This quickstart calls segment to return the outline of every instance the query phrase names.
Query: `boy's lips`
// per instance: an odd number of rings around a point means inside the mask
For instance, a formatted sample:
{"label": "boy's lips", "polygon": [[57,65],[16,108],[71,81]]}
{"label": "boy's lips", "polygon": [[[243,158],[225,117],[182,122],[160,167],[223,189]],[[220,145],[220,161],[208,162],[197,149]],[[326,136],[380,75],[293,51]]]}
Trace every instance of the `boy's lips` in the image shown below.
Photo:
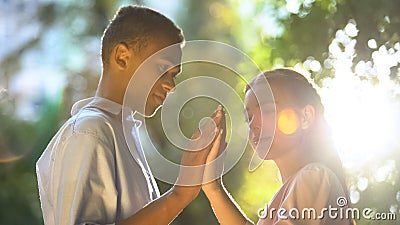
{"label": "boy's lips", "polygon": [[159,103],[159,105],[163,104],[164,100],[165,100],[165,96],[163,96],[159,94],[155,93],[155,95],[154,93],[155,99],[158,105]]}

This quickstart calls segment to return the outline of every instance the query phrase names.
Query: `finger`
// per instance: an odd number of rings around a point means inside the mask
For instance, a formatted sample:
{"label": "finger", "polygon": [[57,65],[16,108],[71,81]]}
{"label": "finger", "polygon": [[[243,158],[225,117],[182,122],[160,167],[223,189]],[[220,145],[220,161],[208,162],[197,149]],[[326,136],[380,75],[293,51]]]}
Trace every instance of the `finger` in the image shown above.
{"label": "finger", "polygon": [[215,141],[216,143],[217,141],[218,145],[220,144],[222,136],[223,136],[224,130],[223,129],[219,129],[219,131]]}
{"label": "finger", "polygon": [[225,113],[224,108],[220,105],[219,105],[216,110],[211,116],[211,117],[214,121],[216,126],[219,127],[220,127],[220,124],[224,117],[225,117]]}
{"label": "finger", "polygon": [[225,112],[224,112],[221,119],[220,123],[220,127],[224,130],[224,134],[226,134],[226,117]]}
{"label": "finger", "polygon": [[[212,140],[215,140],[218,130],[220,127],[221,120],[225,117],[225,113],[223,108],[220,104],[215,111],[210,116],[213,121],[209,120],[204,123],[200,125],[200,129],[195,132],[191,137],[192,139],[196,139],[204,135],[212,137]],[[203,137],[204,138],[208,139],[209,138]]]}
{"label": "finger", "polygon": [[[216,110],[212,113],[210,117],[212,120],[213,121],[209,120],[207,122],[202,125],[203,131],[204,131],[208,133],[212,132],[216,132],[218,131],[216,129],[220,128],[220,123],[223,118],[225,115],[225,113],[222,106],[220,105],[219,105]],[[216,134],[215,136],[216,133],[213,134],[214,138],[215,138]]]}
{"label": "finger", "polygon": [[221,144],[220,142],[220,148],[219,146],[218,154],[221,155],[225,154],[225,151],[226,153],[228,143],[224,141],[223,140]]}
{"label": "finger", "polygon": [[223,130],[223,131],[222,135],[221,140],[225,141],[226,139],[226,119],[225,112],[222,116],[221,120],[218,127]]}
{"label": "finger", "polygon": [[[218,128],[218,125],[221,120],[225,115],[225,112],[223,106],[219,105],[215,111],[210,115],[210,118],[214,121],[215,125],[217,125]],[[213,124],[207,121],[207,123],[203,125],[205,125],[205,126]]]}
{"label": "finger", "polygon": [[219,130],[218,134],[212,146],[207,158],[207,162],[212,161],[219,155],[219,152],[223,130]]}
{"label": "finger", "polygon": [[217,113],[221,112],[225,111],[224,110],[223,106],[219,105],[218,105],[215,111],[212,113],[210,117],[215,117]]}

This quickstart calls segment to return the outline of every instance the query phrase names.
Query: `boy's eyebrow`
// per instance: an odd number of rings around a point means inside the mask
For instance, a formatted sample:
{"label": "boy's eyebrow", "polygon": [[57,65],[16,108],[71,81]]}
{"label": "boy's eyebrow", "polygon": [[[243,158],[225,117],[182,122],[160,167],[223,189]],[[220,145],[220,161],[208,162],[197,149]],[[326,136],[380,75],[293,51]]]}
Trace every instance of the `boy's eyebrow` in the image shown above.
{"label": "boy's eyebrow", "polygon": [[178,69],[178,72],[176,73],[180,73],[181,71],[182,64],[180,63],[176,65],[173,62],[170,57],[165,57],[160,59],[161,62],[169,64],[169,65],[171,68],[169,70],[176,68]]}
{"label": "boy's eyebrow", "polygon": [[163,55],[159,58],[161,59],[159,60],[166,61],[172,65],[170,66],[175,65],[180,65],[181,63],[181,58],[179,57],[174,57],[170,55]]}

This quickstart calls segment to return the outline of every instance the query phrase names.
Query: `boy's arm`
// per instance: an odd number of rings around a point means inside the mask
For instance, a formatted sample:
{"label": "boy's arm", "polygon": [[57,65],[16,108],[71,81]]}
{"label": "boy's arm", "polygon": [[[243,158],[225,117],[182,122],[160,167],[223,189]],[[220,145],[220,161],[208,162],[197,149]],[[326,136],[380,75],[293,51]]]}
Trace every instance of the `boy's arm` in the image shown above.
{"label": "boy's arm", "polygon": [[[159,198],[150,203],[129,218],[116,224],[121,225],[127,225],[131,224],[140,225],[153,224],[151,225],[164,224],[169,224],[190,202],[196,198],[200,190],[203,178],[204,168],[207,158],[212,146],[213,142],[199,151],[184,151],[181,162],[181,167],[177,182],[173,187]],[[216,140],[221,139],[222,131],[221,133],[220,123],[221,119],[224,115],[223,109],[220,105],[211,117],[218,129],[214,130],[217,135]],[[214,128],[214,124],[208,123],[205,127],[204,131],[208,133],[207,135],[213,131],[209,128]],[[191,139],[196,140],[201,134],[198,130]]]}

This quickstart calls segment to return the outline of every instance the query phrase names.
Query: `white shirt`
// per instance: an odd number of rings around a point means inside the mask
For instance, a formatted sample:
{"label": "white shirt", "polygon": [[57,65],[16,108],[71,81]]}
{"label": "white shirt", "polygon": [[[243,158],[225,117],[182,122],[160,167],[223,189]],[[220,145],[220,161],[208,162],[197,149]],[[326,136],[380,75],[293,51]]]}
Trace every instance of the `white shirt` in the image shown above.
{"label": "white shirt", "polygon": [[45,225],[62,224],[112,224],[118,221],[129,217],[159,196],[157,185],[149,169],[142,150],[138,136],[136,122],[125,120],[123,121],[132,123],[132,131],[135,141],[134,145],[137,149],[129,149],[124,136],[122,122],[122,105],[103,98],[96,97],[79,101],[72,108],[71,112],[72,116],[60,129],[48,145],[39,159],[36,166],[40,198]]}

